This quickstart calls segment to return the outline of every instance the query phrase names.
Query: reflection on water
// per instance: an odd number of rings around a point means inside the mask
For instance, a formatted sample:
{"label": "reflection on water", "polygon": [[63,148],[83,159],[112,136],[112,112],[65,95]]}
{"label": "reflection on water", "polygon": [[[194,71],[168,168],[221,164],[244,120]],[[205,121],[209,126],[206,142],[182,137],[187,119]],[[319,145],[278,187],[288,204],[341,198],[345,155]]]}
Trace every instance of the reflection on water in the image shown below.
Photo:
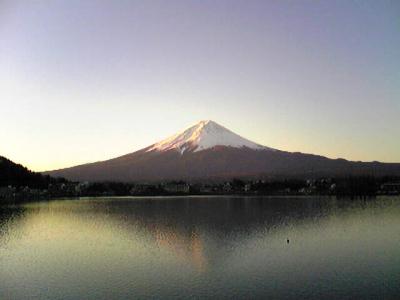
{"label": "reflection on water", "polygon": [[331,198],[181,197],[158,198],[114,198],[69,200],[35,203],[11,207],[0,207],[0,299],[25,299],[29,298],[70,299],[175,298],[254,298],[263,297],[292,299],[305,298],[378,298],[395,299],[400,291],[400,198],[378,198],[373,200],[341,201]]}

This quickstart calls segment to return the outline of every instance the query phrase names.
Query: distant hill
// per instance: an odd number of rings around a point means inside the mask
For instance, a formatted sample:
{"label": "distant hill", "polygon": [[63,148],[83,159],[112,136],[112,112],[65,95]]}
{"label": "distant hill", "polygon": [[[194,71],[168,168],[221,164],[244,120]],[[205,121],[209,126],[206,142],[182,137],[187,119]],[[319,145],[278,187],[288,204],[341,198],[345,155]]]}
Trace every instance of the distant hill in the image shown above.
{"label": "distant hill", "polygon": [[22,186],[28,186],[32,188],[47,188],[48,184],[56,180],[47,175],[43,175],[39,173],[34,172],[19,164],[15,163],[8,159],[0,155],[0,186],[9,186],[9,185],[17,187]]}
{"label": "distant hill", "polygon": [[299,177],[303,178],[318,177],[332,177],[352,175],[385,176],[400,176],[400,163],[360,162],[349,161],[342,159],[331,159],[316,155],[283,151],[257,144],[238,135],[213,121],[202,121],[197,124],[171,137],[136,152],[105,161],[82,165],[70,168],[45,172],[52,176],[61,176],[71,180],[90,181],[152,181],[175,180],[205,180],[228,179],[238,177]]}

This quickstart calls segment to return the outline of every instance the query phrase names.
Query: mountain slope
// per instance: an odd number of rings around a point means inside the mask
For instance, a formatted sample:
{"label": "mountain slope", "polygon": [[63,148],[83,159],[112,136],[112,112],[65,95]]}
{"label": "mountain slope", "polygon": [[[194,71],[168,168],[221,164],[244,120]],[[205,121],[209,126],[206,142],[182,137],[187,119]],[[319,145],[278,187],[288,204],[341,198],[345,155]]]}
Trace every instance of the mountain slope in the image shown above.
{"label": "mountain slope", "polygon": [[109,160],[48,172],[51,176],[60,176],[73,180],[101,181],[105,180],[128,181],[153,181],[179,179],[189,180],[202,179],[222,179],[243,176],[296,176],[300,177],[319,176],[336,176],[352,174],[362,175],[400,175],[400,164],[387,164],[375,162],[367,163],[346,161],[342,159],[329,159],[321,156],[299,153],[292,153],[278,150],[259,145],[241,137],[212,121],[202,121],[194,126],[165,140],[133,153]]}

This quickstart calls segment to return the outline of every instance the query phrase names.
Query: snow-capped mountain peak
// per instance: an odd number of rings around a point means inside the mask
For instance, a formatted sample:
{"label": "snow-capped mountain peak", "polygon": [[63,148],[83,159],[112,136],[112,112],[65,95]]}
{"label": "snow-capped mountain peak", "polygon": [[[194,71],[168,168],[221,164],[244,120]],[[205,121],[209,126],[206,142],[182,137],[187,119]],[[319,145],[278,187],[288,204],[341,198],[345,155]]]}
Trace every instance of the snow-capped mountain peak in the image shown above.
{"label": "snow-capped mountain peak", "polygon": [[239,148],[245,147],[258,150],[264,149],[265,150],[273,150],[273,149],[257,144],[240,136],[211,120],[203,120],[183,131],[174,135],[151,146],[147,151],[160,151],[177,150],[182,154],[186,151],[191,151],[195,152],[215,147],[216,146],[225,146]]}

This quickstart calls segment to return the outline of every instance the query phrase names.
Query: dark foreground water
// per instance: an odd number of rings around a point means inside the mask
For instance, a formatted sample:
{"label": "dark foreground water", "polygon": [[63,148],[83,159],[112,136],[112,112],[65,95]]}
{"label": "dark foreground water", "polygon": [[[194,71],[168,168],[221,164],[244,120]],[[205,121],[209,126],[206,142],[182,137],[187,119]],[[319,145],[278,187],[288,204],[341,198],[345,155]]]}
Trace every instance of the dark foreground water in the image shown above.
{"label": "dark foreground water", "polygon": [[399,299],[400,295],[400,198],[378,198],[374,200],[340,201],[330,198],[258,198],[200,197],[164,198],[114,198],[52,201],[11,207],[0,207],[0,299],[81,299],[204,298],[335,299]]}

